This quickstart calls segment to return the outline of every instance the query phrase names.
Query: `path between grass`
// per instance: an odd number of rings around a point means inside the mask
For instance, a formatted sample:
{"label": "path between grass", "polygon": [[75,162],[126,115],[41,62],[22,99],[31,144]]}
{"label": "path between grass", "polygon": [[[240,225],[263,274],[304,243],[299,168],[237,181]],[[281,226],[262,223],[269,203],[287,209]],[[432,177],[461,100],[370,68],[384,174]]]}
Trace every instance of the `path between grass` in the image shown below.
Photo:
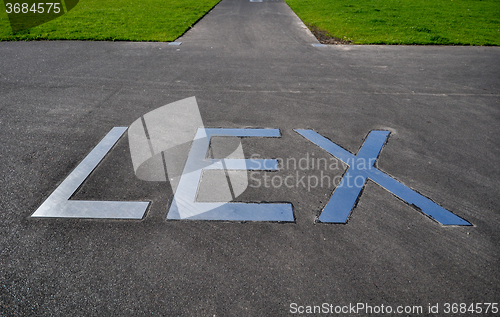
{"label": "path between grass", "polygon": [[[500,0],[307,0],[285,0],[288,4],[324,43],[387,44],[494,45],[500,45]],[[60,39],[79,40],[174,41],[221,0],[80,0],[76,7],[64,15],[42,25],[13,34],[5,10],[0,10],[0,40],[56,40]]]}

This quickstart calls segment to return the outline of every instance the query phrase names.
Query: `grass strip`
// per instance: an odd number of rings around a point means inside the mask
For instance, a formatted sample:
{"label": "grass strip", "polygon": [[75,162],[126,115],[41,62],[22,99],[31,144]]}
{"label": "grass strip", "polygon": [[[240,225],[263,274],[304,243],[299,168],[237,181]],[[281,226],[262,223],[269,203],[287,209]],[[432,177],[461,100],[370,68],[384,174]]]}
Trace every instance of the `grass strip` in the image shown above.
{"label": "grass strip", "polygon": [[313,31],[323,33],[340,42],[348,42],[358,44],[427,44],[450,45],[500,45],[500,0],[495,0],[285,0],[296,13]]}
{"label": "grass strip", "polygon": [[[102,0],[80,0],[76,7],[56,19],[32,28],[14,33],[10,26],[8,16],[3,5],[0,11],[0,40],[92,40],[155,41],[172,41],[180,36],[217,4],[221,0]],[[18,0],[21,4],[23,0]]]}

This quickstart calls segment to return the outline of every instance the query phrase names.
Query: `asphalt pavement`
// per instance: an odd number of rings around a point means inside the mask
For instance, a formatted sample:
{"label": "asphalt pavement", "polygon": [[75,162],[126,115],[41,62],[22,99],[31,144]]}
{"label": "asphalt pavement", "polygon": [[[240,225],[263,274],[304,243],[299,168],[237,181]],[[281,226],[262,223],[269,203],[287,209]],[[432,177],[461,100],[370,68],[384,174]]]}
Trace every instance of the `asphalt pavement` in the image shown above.
{"label": "asphalt pavement", "polygon": [[[326,311],[355,316],[369,315],[366,306],[392,316],[400,306],[406,316],[427,315],[442,315],[463,303],[484,315],[487,303],[500,303],[500,135],[500,48],[494,47],[317,45],[317,41],[283,1],[223,0],[178,41],[183,44],[155,43],[49,41],[0,42],[0,211],[0,313],[6,316],[247,316],[326,315]],[[284,203],[292,205],[293,221],[167,220],[174,193],[168,181],[147,181],[136,177],[126,132],[72,196],[70,200],[150,202],[142,219],[35,218],[31,216],[114,127],[129,127],[147,113],[161,107],[194,96],[205,128],[250,128],[279,129],[280,137],[258,138],[247,137],[240,140],[245,157],[280,159],[280,170],[250,173],[245,189],[233,202]],[[310,129],[356,156],[372,130],[390,131],[374,167],[473,225],[469,226],[446,226],[428,217],[422,209],[402,200],[369,178],[346,223],[321,223],[317,221],[336,187],[311,181],[345,176],[347,168],[326,151],[293,130]],[[216,182],[203,189],[207,200]],[[317,163],[328,161],[328,168]],[[487,315],[495,315],[491,306]]]}

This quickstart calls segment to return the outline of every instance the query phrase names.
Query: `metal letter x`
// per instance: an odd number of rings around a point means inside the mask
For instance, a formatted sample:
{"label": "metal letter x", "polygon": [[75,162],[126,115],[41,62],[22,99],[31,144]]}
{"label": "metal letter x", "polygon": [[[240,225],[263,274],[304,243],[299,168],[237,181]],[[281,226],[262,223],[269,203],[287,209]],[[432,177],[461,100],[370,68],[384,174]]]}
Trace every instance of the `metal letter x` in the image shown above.
{"label": "metal letter x", "polygon": [[356,202],[367,179],[369,178],[396,196],[410,204],[415,206],[425,214],[431,218],[444,225],[471,225],[470,223],[441,207],[427,198],[414,191],[378,169],[374,165],[379,155],[381,150],[389,135],[389,131],[371,131],[357,155],[353,155],[339,146],[315,132],[311,130],[294,130],[299,134],[336,157],[349,166],[341,182],[337,187],[318,220],[321,222],[334,223],[346,223],[349,216]]}

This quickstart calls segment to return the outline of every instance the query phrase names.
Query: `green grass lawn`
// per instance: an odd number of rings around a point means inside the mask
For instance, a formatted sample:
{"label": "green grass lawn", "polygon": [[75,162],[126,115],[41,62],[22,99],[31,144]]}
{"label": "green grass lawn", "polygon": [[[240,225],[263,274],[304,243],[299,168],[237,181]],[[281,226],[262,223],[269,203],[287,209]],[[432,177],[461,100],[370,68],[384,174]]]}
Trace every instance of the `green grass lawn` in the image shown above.
{"label": "green grass lawn", "polygon": [[44,24],[28,29],[13,33],[3,3],[0,8],[0,40],[53,40],[60,39],[83,40],[118,40],[141,41],[172,41],[181,35],[221,0],[88,0],[80,0],[76,7],[59,17]]}
{"label": "green grass lawn", "polygon": [[358,44],[435,44],[458,45],[500,45],[500,0],[285,0],[288,4],[308,26],[325,31],[328,35]]}

